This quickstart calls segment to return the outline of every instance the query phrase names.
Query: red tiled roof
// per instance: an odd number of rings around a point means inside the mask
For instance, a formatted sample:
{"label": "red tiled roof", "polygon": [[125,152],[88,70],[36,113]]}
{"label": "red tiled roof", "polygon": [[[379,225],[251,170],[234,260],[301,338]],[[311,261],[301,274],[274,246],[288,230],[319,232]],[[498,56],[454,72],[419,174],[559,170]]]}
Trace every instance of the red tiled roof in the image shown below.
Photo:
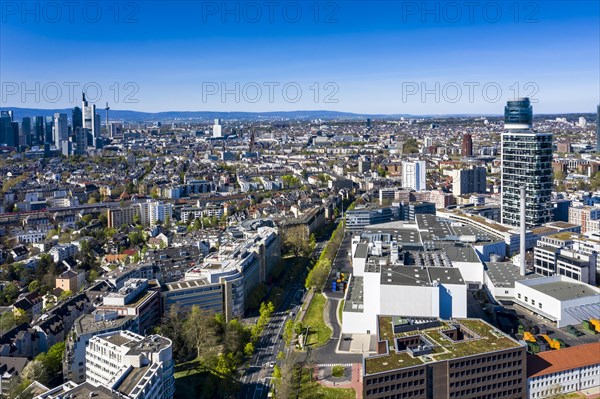
{"label": "red tiled roof", "polygon": [[543,352],[537,355],[528,355],[527,360],[527,377],[530,378],[568,370],[600,363],[600,342],[586,344],[562,349]]}

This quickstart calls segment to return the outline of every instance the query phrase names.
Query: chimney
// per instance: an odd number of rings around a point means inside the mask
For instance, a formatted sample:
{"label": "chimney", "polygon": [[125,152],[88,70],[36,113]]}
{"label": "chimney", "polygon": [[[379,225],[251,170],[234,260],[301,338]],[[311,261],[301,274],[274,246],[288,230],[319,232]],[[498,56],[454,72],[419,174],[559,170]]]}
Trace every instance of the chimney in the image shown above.
{"label": "chimney", "polygon": [[525,215],[526,209],[526,193],[525,186],[522,186],[520,190],[520,275],[523,276],[526,274],[526,269],[525,256],[526,248],[525,244],[526,236],[526,219]]}

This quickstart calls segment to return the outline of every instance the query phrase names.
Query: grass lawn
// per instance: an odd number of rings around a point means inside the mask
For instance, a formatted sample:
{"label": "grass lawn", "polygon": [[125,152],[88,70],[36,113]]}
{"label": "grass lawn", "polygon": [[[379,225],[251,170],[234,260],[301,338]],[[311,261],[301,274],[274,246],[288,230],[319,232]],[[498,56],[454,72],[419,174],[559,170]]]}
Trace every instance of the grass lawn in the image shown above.
{"label": "grass lawn", "polygon": [[331,338],[332,331],[325,323],[323,319],[324,311],[327,300],[323,294],[315,294],[305,314],[303,321],[304,327],[310,327],[310,332],[307,339],[307,345],[318,346],[324,345]]}
{"label": "grass lawn", "polygon": [[303,369],[301,383],[300,393],[299,397],[302,399],[355,399],[356,395],[355,390],[351,388],[334,388],[324,387],[314,381],[310,381],[310,373],[309,369]]}
{"label": "grass lawn", "polygon": [[341,377],[344,375],[345,367],[340,365],[337,365],[333,367],[332,372],[332,376],[335,377]]}

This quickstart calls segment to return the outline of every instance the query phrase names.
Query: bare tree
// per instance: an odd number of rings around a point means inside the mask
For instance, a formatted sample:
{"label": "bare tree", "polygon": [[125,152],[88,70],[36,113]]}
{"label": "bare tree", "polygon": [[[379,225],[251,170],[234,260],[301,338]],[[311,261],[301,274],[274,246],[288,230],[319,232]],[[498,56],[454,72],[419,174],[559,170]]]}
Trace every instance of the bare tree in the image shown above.
{"label": "bare tree", "polygon": [[184,324],[184,334],[189,345],[196,348],[198,358],[200,358],[202,353],[207,353],[212,351],[216,342],[215,323],[214,318],[205,311],[207,310],[201,309],[197,305],[193,306],[188,318]]}

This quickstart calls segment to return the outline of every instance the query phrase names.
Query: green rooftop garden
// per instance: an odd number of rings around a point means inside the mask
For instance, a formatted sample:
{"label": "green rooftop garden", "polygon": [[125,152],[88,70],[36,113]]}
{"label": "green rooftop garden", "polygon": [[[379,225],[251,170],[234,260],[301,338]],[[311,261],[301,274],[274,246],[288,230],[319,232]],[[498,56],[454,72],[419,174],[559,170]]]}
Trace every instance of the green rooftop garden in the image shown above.
{"label": "green rooftop garden", "polygon": [[[461,341],[453,341],[441,331],[453,329],[451,323],[443,322],[441,326],[417,331],[417,329],[402,333],[393,334],[392,317],[382,316],[379,320],[379,340],[388,342],[389,354],[370,357],[366,359],[366,374],[373,374],[381,372],[415,366],[430,362],[441,361],[470,356],[493,351],[519,347],[518,343],[488,324],[478,319],[465,319],[455,320],[452,324],[458,324],[474,333],[477,337],[470,339],[466,338]],[[434,345],[432,353],[427,355],[414,357],[406,351],[396,353],[393,338],[398,337],[414,336],[421,335]]]}

